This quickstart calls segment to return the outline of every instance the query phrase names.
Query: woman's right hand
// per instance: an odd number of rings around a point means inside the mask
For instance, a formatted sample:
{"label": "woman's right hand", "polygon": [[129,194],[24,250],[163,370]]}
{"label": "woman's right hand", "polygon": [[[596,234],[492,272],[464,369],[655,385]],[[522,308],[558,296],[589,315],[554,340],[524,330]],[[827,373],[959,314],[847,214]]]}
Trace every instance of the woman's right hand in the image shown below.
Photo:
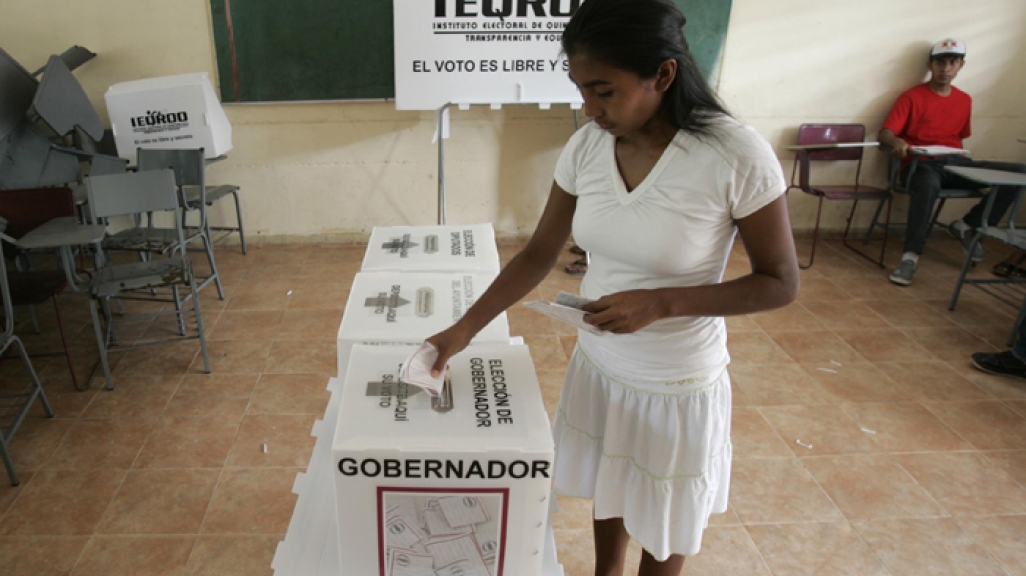
{"label": "woman's right hand", "polygon": [[436,378],[443,374],[447,363],[450,358],[465,349],[470,343],[475,333],[458,323],[445,330],[426,339],[438,350],[438,356],[432,368],[432,377]]}

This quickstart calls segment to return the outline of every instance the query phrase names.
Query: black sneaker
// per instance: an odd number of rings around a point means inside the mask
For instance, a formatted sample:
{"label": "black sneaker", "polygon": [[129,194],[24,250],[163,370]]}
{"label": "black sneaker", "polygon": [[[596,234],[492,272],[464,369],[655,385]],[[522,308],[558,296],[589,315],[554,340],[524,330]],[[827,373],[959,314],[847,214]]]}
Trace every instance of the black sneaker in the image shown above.
{"label": "black sneaker", "polygon": [[998,353],[974,353],[972,356],[973,365],[980,370],[991,374],[1014,377],[1022,379],[1026,379],[1026,363],[1018,359],[1009,351]]}

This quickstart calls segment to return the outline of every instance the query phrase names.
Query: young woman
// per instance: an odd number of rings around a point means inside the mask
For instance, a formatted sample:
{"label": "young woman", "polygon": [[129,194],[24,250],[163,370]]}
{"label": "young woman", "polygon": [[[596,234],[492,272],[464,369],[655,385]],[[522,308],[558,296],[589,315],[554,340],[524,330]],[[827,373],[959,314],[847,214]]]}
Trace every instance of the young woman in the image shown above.
{"label": "young woman", "polygon": [[[558,494],[594,499],[596,576],[622,575],[627,542],[633,536],[645,549],[639,572],[642,576],[678,575],[686,556],[698,553],[709,515],[727,510],[731,454],[730,434],[731,400],[724,316],[753,313],[786,305],[798,295],[799,275],[784,196],[786,185],[774,151],[752,128],[733,120],[717,101],[695,65],[683,36],[684,15],[668,0],[586,0],[572,18],[562,37],[571,79],[580,89],[590,121],[571,138],[559,158],[549,199],[534,236],[460,322],[428,340],[439,349],[436,372],[494,317],[519,300],[546,277],[570,234],[593,256],[582,284],[582,296],[596,300],[587,306],[588,322],[604,331],[601,337],[582,331],[569,365],[554,426],[556,445],[555,488]],[[721,281],[734,238],[739,230],[751,262],[752,273],[728,282]]]}

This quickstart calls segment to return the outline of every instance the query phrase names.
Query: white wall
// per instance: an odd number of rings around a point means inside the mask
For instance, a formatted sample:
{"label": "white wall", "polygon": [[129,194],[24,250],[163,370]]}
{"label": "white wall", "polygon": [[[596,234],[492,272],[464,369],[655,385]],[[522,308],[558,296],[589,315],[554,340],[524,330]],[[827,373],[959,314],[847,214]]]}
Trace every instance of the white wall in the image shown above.
{"label": "white wall", "polygon": [[[955,83],[975,97],[974,135],[966,144],[978,157],[1026,160],[1026,146],[1015,141],[1026,136],[1026,8],[1024,0],[859,0],[735,0],[718,86],[725,103],[740,118],[754,125],[777,149],[789,175],[792,160],[782,147],[792,142],[801,122],[862,122],[873,137],[892,102],[902,90],[925,78],[925,55],[930,43],[948,35],[967,41],[969,61]],[[234,130],[234,149],[227,160],[210,167],[208,180],[242,185],[246,224],[253,240],[357,240],[375,224],[434,223],[437,171],[433,113],[397,112],[390,103],[328,103],[225,105]],[[112,82],[204,70],[217,79],[208,0],[0,0],[0,45],[31,70],[43,64],[48,56],[76,43],[98,52],[98,57],[75,72],[97,107],[103,110],[103,93]],[[446,143],[450,222],[493,221],[501,235],[524,235],[533,228],[547,195],[558,151],[574,128],[569,107],[558,106],[549,111],[509,106],[498,112],[482,108],[453,112],[452,139]],[[793,225],[801,230],[812,227],[815,202],[799,193],[791,196]],[[869,150],[865,171],[870,181],[882,181],[882,154]],[[827,211],[827,227],[842,227],[845,208],[839,205]]]}

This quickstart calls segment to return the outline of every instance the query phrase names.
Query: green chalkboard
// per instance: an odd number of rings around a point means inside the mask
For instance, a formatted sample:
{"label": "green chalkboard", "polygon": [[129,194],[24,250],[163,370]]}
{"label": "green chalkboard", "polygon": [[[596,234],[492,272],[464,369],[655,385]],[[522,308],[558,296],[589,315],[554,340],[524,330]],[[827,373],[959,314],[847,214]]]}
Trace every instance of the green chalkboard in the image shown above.
{"label": "green chalkboard", "polygon": [[[393,6],[391,0],[211,0],[212,19],[222,100],[226,102],[243,102],[394,98]],[[673,0],[689,18],[684,32],[701,69],[708,77],[718,63],[726,33],[732,0]]]}

